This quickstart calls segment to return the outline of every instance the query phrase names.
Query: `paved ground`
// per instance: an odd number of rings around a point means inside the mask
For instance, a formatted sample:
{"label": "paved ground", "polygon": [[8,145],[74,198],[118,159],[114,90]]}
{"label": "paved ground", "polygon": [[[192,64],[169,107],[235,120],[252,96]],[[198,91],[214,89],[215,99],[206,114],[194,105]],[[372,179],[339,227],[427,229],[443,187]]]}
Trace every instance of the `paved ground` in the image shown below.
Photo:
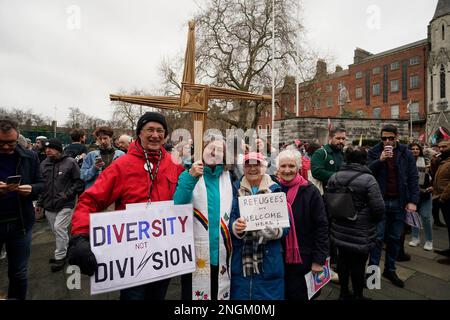
{"label": "paved ground", "polygon": [[[436,260],[442,257],[432,252],[424,251],[422,247],[411,248],[406,244],[406,250],[412,257],[411,261],[398,263],[398,274],[405,282],[405,288],[401,289],[394,286],[389,282],[382,279],[380,290],[365,290],[365,295],[376,300],[450,300],[450,266],[438,264]],[[54,246],[54,238],[46,222],[36,224],[33,231],[32,250],[29,266],[29,282],[28,299],[59,300],[72,300],[87,299],[91,300],[106,299],[118,299],[118,292],[91,296],[88,277],[83,276],[80,290],[69,290],[66,285],[69,275],[65,272],[52,273],[48,264],[48,259],[52,257]],[[448,240],[445,228],[438,228],[434,233],[434,248],[448,248]],[[319,300],[336,300],[339,294],[339,285],[329,284],[323,290]],[[0,296],[7,291],[7,259],[0,261]],[[180,296],[180,282],[178,277],[172,280],[166,299],[178,300]],[[407,243],[410,237],[407,236]]]}

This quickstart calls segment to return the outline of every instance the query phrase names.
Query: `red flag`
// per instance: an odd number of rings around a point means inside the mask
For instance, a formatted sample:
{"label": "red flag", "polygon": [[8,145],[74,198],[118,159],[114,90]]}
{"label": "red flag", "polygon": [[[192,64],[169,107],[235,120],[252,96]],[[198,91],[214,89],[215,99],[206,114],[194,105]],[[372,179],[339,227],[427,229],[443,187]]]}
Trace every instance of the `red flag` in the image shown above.
{"label": "red flag", "polygon": [[439,130],[442,135],[444,140],[450,139],[450,136],[446,133],[442,127],[439,127]]}
{"label": "red flag", "polygon": [[418,140],[422,142],[425,140],[425,133],[423,133],[419,136]]}

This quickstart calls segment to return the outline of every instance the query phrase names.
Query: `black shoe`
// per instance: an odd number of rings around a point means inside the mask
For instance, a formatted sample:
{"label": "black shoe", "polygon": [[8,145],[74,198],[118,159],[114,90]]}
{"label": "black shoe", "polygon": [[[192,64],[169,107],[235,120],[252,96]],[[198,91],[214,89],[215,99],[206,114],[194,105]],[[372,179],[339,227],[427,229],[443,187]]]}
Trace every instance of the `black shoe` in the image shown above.
{"label": "black shoe", "polygon": [[350,293],[345,293],[347,294],[340,294],[339,298],[337,299],[340,300],[347,300],[345,301],[355,300],[355,296],[354,295]]}
{"label": "black shoe", "polygon": [[399,255],[396,260],[396,261],[401,262],[409,261],[411,260],[411,256],[409,254],[405,253],[403,255]]}
{"label": "black shoe", "polygon": [[398,287],[403,288],[404,286],[404,281],[399,278],[395,272],[385,270],[383,273],[383,276],[389,280],[391,281],[391,283]]}
{"label": "black shoe", "polygon": [[441,255],[445,256],[450,257],[450,249],[442,250],[435,249],[434,252]]}
{"label": "black shoe", "polygon": [[443,259],[438,259],[437,261],[439,264],[450,265],[450,258],[441,258]]}
{"label": "black shoe", "polygon": [[60,260],[55,260],[54,264],[51,267],[51,271],[53,272],[57,272],[64,269],[65,263],[66,263],[66,259],[65,258]]}
{"label": "black shoe", "polygon": [[433,226],[438,227],[446,227],[446,224],[445,224],[440,221],[435,221],[437,222],[434,222]]}

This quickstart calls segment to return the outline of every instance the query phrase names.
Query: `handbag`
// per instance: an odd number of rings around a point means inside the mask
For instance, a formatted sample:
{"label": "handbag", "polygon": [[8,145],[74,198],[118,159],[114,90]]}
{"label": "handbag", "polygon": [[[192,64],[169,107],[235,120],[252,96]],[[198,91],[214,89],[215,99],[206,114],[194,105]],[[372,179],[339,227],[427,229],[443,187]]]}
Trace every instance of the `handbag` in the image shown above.
{"label": "handbag", "polygon": [[339,219],[347,219],[353,221],[357,219],[357,211],[354,204],[352,195],[353,189],[349,185],[358,177],[365,173],[363,172],[359,172],[352,176],[346,184],[341,184],[338,179],[338,173],[335,174],[336,186],[332,188],[327,188],[324,194],[324,198],[327,208],[328,212],[332,218]]}

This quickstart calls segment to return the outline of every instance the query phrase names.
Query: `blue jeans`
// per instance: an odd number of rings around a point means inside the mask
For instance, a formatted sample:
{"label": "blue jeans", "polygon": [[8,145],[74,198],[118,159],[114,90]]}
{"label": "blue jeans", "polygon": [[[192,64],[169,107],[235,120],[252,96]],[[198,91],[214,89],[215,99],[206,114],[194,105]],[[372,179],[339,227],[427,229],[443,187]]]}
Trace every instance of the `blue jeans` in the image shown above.
{"label": "blue jeans", "polygon": [[392,200],[385,200],[386,213],[383,217],[383,220],[377,225],[377,245],[371,250],[370,254],[369,265],[379,265],[384,241],[386,240],[385,270],[395,272],[396,269],[395,264],[400,248],[401,244],[400,242],[401,234],[404,228],[405,212],[404,208],[401,207],[398,199]]}
{"label": "blue jeans", "polygon": [[124,289],[120,291],[120,300],[164,300],[170,282],[170,278],[130,288]]}
{"label": "blue jeans", "polygon": [[17,299],[24,300],[26,297],[28,282],[27,270],[31,247],[31,237],[32,233],[30,229],[24,233],[16,223],[0,223],[0,247],[4,244],[6,248],[8,263],[8,276],[9,280],[8,299]]}
{"label": "blue jeans", "polygon": [[[426,241],[432,241],[432,220],[431,216],[432,208],[432,202],[431,197],[428,197],[428,199],[421,199],[418,208],[418,213],[420,214],[423,226]],[[414,227],[412,227],[412,237],[415,238],[419,238],[419,229]]]}

